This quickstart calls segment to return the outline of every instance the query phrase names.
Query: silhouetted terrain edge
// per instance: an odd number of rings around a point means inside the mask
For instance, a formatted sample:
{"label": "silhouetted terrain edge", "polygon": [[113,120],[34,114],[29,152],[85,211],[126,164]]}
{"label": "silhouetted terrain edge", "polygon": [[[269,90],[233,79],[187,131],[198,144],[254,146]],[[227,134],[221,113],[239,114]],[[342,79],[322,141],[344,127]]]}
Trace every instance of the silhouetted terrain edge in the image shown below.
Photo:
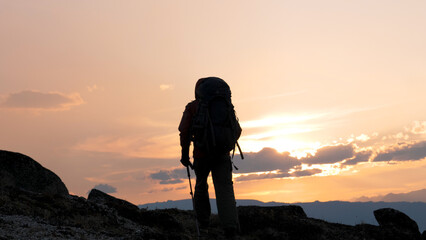
{"label": "silhouetted terrain edge", "polygon": [[[308,217],[324,220],[329,222],[353,225],[364,223],[375,225],[379,225],[372,212],[377,209],[386,208],[393,208],[404,213],[417,222],[421,231],[426,230],[426,203],[422,202],[348,202],[340,201],[318,202],[299,203],[292,204],[302,206]],[[189,198],[184,200],[170,201],[143,204],[138,207],[150,210],[174,208],[184,210],[192,210],[192,202]],[[285,206],[291,204],[276,202],[263,202],[256,200],[239,199],[237,202],[237,206],[266,206],[270,207],[275,206]],[[217,213],[217,211],[215,199],[209,199],[212,207],[212,212]]]}
{"label": "silhouetted terrain edge", "polygon": [[[87,199],[80,197],[65,194],[57,177],[30,158],[21,154],[4,151],[0,151],[0,179],[8,179],[8,184],[0,184],[0,239],[142,239],[197,239],[192,211],[174,209],[154,210],[141,209],[131,203],[114,197],[95,189],[91,191]],[[294,205],[272,207],[244,206],[238,207],[241,229],[241,239],[253,240],[257,239],[314,240],[355,239],[382,240],[415,240],[426,239],[425,233],[420,234],[416,222],[400,211],[390,208],[379,209],[373,212],[380,226],[361,224],[355,226],[333,223],[307,217],[302,207]],[[19,162],[23,157],[30,166],[36,166],[35,176],[29,171],[28,179],[40,184],[28,185],[20,172],[20,168],[25,166],[13,164],[15,156]],[[218,218],[212,215],[211,239],[223,239]],[[44,190],[43,184],[49,185],[56,181],[58,187],[49,188]]]}

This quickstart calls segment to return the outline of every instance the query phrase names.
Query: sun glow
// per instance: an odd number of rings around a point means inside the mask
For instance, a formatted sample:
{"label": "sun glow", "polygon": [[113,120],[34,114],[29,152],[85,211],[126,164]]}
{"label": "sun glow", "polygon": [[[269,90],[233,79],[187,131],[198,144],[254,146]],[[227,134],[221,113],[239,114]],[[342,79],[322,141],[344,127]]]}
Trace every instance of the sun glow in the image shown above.
{"label": "sun glow", "polygon": [[318,141],[313,143],[294,140],[286,138],[274,138],[266,140],[253,140],[247,139],[247,140],[243,138],[240,142],[242,148],[244,152],[258,152],[264,148],[272,148],[276,149],[280,153],[286,152],[290,152],[290,155],[299,158],[305,157],[309,154],[313,155],[316,151],[321,145]]}
{"label": "sun glow", "polygon": [[323,128],[317,123],[312,123],[310,121],[324,117],[327,113],[320,113],[318,114],[310,114],[291,116],[279,116],[281,115],[267,117],[260,119],[241,122],[241,125],[243,129],[243,135],[239,140],[244,152],[257,152],[267,147],[276,149],[279,153],[286,152],[290,152],[292,156],[299,158],[304,157],[309,153],[312,154],[322,145],[318,142],[312,142],[296,139],[295,135],[317,131]]}
{"label": "sun glow", "polygon": [[320,113],[322,114],[312,114],[293,116],[273,116],[267,117],[260,119],[241,122],[241,126],[244,128],[253,128],[264,127],[279,126],[285,124],[296,123],[307,122],[305,121],[316,119],[322,117],[326,115],[325,113]]}
{"label": "sun glow", "polygon": [[316,176],[324,176],[337,175],[344,171],[348,170],[350,168],[342,168],[340,163],[337,163],[333,164],[312,164],[314,165],[303,164],[301,165],[301,169],[302,171],[306,170],[319,169],[323,172],[316,174]]}

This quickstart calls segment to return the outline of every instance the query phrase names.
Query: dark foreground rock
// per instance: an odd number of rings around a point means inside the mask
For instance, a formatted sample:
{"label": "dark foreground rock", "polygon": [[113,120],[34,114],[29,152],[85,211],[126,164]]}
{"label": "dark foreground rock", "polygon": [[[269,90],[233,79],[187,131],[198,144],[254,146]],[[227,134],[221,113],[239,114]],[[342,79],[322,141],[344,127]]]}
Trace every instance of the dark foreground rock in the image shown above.
{"label": "dark foreground rock", "polygon": [[[261,207],[248,206],[248,207],[238,207],[242,232],[246,239],[269,239],[274,240],[282,239],[297,240],[301,239],[306,240],[342,240],[346,239],[373,240],[412,240],[421,239],[418,228],[409,230],[406,225],[393,225],[393,227],[383,226],[377,226],[366,224],[361,224],[354,226],[333,223],[329,223],[325,221],[311,218],[308,218],[301,207],[297,206]],[[392,209],[395,214],[386,216],[384,222],[398,222],[402,214],[415,223],[404,214],[396,210]],[[382,211],[388,211],[387,208]],[[376,211],[382,212],[381,209]]]}
{"label": "dark foreground rock", "polygon": [[[13,184],[1,186],[0,191],[0,240],[14,239],[99,239],[146,240],[150,239],[163,240],[184,240],[197,239],[193,212],[174,209],[148,211],[137,207],[129,202],[114,197],[97,190],[92,190],[87,199],[66,194],[52,194],[48,191],[31,191]],[[426,238],[420,234],[416,223],[403,213],[393,209],[380,209],[374,213],[380,225],[376,226],[364,224],[354,226],[332,223],[307,217],[302,208],[298,206],[264,207],[247,206],[238,208],[241,230],[241,239],[250,240],[264,239],[277,240],[401,240],[418,240]],[[210,239],[224,239],[219,220],[217,216],[213,215],[209,231]],[[0,158],[0,169],[4,170],[2,162]],[[19,160],[23,155],[17,155]]]}
{"label": "dark foreground rock", "polygon": [[[149,211],[141,209],[129,208],[125,211],[118,205],[110,207],[106,204],[87,200],[81,197],[71,196],[56,196],[40,194],[13,189],[2,189],[0,193],[0,239],[124,239],[160,239],[173,239],[182,240],[197,239],[193,212],[174,209],[158,210]],[[418,231],[409,231],[403,226],[376,226],[364,224],[353,226],[331,223],[316,219],[308,218],[301,207],[296,206],[264,207],[247,206],[238,208],[241,227],[241,239],[253,240],[257,239],[312,240],[341,240],[390,240],[394,239],[409,240],[418,240],[422,238]],[[210,231],[211,239],[223,239],[223,235],[218,217],[214,214]],[[393,218],[386,221],[394,221]]]}
{"label": "dark foreground rock", "polygon": [[421,239],[421,235],[417,223],[410,218],[405,214],[397,210],[390,208],[385,208],[374,211],[374,215],[376,219],[380,226],[391,231],[397,229],[401,234],[401,236],[404,235],[405,239]]}
{"label": "dark foreground rock", "polygon": [[[139,219],[130,219],[126,217],[128,213],[124,212],[124,216],[120,208],[111,208],[104,204],[86,200],[85,198],[74,196],[55,196],[23,191],[11,188],[0,190],[0,239],[172,239],[169,236],[182,235],[175,239],[192,239],[186,234],[184,229],[177,232],[167,226],[158,224],[161,219],[154,219],[153,224],[147,225],[141,223],[142,221],[152,222],[145,218],[144,210],[134,209],[134,212],[129,216],[140,216]],[[160,214],[166,216],[169,223],[172,222],[177,225],[186,223],[178,218],[189,218],[190,213],[177,211],[165,210]],[[12,235],[10,229],[15,229]],[[37,234],[41,238],[34,238]]]}
{"label": "dark foreground rock", "polygon": [[96,203],[100,205],[104,205],[106,207],[116,210],[118,215],[122,216],[129,219],[137,222],[141,221],[140,217],[139,208],[135,205],[130,203],[130,202],[120,199],[116,198],[96,189],[92,189],[89,194],[88,197],[88,201],[91,202]]}
{"label": "dark foreground rock", "polygon": [[51,171],[43,167],[31,158],[22,154],[18,153],[0,150],[0,188],[9,187],[13,187],[28,191],[56,195],[54,194],[63,195],[68,195],[68,191],[65,185],[57,175]]}

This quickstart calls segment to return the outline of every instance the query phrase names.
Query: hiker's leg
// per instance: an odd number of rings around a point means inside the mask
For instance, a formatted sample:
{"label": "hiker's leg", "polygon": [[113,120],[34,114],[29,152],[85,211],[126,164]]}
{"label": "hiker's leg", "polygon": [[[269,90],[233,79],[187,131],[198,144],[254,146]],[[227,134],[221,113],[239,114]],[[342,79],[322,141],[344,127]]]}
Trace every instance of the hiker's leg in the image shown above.
{"label": "hiker's leg", "polygon": [[196,175],[196,179],[194,199],[195,209],[197,216],[197,218],[201,228],[208,228],[210,219],[211,211],[210,201],[209,198],[207,178],[209,177],[210,170],[206,164],[202,164],[202,159],[196,159],[195,170]]}
{"label": "hiker's leg", "polygon": [[232,166],[229,155],[227,156],[223,156],[213,168],[212,166],[212,176],[215,189],[218,212],[220,219],[225,231],[231,231],[235,232],[239,231],[238,217],[237,213],[236,204],[233,186],[232,175]]}

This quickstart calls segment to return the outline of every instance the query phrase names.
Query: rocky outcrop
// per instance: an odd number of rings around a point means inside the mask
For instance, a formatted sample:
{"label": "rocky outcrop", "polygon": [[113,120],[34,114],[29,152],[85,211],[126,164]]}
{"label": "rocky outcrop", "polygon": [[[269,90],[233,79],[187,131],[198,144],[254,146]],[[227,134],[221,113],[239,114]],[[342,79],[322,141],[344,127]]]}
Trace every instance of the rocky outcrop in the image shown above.
{"label": "rocky outcrop", "polygon": [[[150,211],[129,208],[125,211],[118,205],[108,206],[106,203],[91,201],[81,197],[73,196],[48,195],[24,191],[14,188],[2,188],[0,192],[0,240],[7,239],[118,239],[138,240],[147,239],[162,239],[191,240],[195,233],[195,227],[191,212],[173,209]],[[108,198],[114,198],[108,194]]]}
{"label": "rocky outcrop", "polygon": [[[166,240],[170,239],[179,240],[197,239],[194,217],[193,212],[174,209],[158,210],[149,211],[144,209],[140,209],[131,203],[114,197],[95,189],[90,192],[88,199],[70,195],[43,191],[33,186],[28,186],[16,180],[14,185],[11,176],[15,176],[16,168],[2,168],[1,172],[9,182],[0,188],[0,240],[11,239],[115,239],[137,240],[150,239]],[[352,226],[328,222],[308,217],[300,206],[261,207],[255,206],[238,207],[242,240],[255,240],[259,239],[278,240],[394,240],[418,240],[425,239],[425,234],[421,235],[415,222],[403,213],[393,209],[380,209],[374,212],[379,226],[364,224]],[[209,231],[210,239],[224,239],[218,216],[213,214]],[[29,160],[25,156],[17,154],[17,158],[24,158],[27,162],[39,168],[40,166]],[[27,179],[37,179],[41,176],[33,176],[27,171]],[[41,171],[47,174],[51,171],[36,170],[36,175],[42,175],[37,171]]]}
{"label": "rocky outcrop", "polygon": [[95,230],[99,230],[107,228],[112,228],[119,223],[119,219],[113,210],[109,209],[97,204],[93,204],[84,198],[75,196],[71,196],[47,195],[25,191],[21,191],[17,189],[2,189],[0,197],[0,213],[7,215],[19,215],[31,217],[51,225],[69,226]]}
{"label": "rocky outcrop", "polygon": [[258,207],[251,206],[247,207],[238,207],[242,233],[249,239],[286,239],[323,240],[349,240],[353,239],[378,240],[417,240],[421,239],[419,230],[407,223],[416,223],[404,214],[393,209],[384,210],[377,210],[381,213],[396,212],[400,214],[387,214],[385,218],[381,218],[382,222],[393,223],[401,221],[401,214],[405,215],[402,225],[393,225],[391,227],[381,225],[377,226],[366,224],[360,224],[355,226],[351,226],[323,221],[318,219],[308,218],[301,207],[297,206],[263,207]]}
{"label": "rocky outcrop", "polygon": [[390,208],[382,208],[384,209],[379,209],[373,212],[376,219],[380,226],[393,228],[397,228],[403,230],[410,231],[408,232],[415,231],[419,231],[419,229],[417,223],[410,218],[405,214],[397,210]]}
{"label": "rocky outcrop", "polygon": [[31,158],[23,154],[0,150],[0,188],[10,187],[33,192],[54,195],[68,195],[68,191],[65,185],[57,175],[51,171],[45,168]]}
{"label": "rocky outcrop", "polygon": [[[104,200],[97,198],[99,202],[75,196],[48,195],[24,191],[14,188],[5,188],[0,190],[0,239],[136,239],[168,239],[185,240],[196,239],[196,232],[193,212],[174,209],[158,210],[141,210],[128,205],[123,208],[123,200],[117,199],[104,193],[99,193]],[[418,230],[397,225],[384,225],[376,226],[365,224],[354,226],[332,223],[307,217],[302,208],[298,206],[264,207],[247,206],[238,208],[241,230],[241,239],[254,240],[258,239],[285,240],[361,240],[417,240],[422,239]],[[223,239],[223,235],[217,215],[213,215],[210,231],[211,239]],[[392,214],[384,221],[391,222],[399,222]]]}
{"label": "rocky outcrop", "polygon": [[102,205],[104,205],[109,208],[117,210],[117,214],[128,219],[139,222],[141,219],[140,220],[139,208],[135,205],[130,203],[130,202],[120,199],[116,198],[96,189],[92,189],[89,194],[88,197],[88,201]]}
{"label": "rocky outcrop", "polygon": [[191,214],[188,212],[182,211],[175,209],[171,209],[159,211],[147,211],[143,209],[140,209],[135,205],[124,200],[116,198],[96,189],[92,189],[89,194],[88,199],[89,202],[96,203],[97,205],[101,205],[113,210],[118,216],[128,219],[134,222],[143,226],[156,228],[160,232],[162,231],[171,233],[175,232],[179,232],[181,233],[185,231],[185,227],[182,223],[187,222]]}
{"label": "rocky outcrop", "polygon": [[390,208],[377,209],[379,210],[374,211],[374,215],[376,219],[379,224],[383,229],[387,229],[390,231],[398,231],[401,235],[401,239],[421,239],[421,235],[417,223],[405,214],[397,210]]}

